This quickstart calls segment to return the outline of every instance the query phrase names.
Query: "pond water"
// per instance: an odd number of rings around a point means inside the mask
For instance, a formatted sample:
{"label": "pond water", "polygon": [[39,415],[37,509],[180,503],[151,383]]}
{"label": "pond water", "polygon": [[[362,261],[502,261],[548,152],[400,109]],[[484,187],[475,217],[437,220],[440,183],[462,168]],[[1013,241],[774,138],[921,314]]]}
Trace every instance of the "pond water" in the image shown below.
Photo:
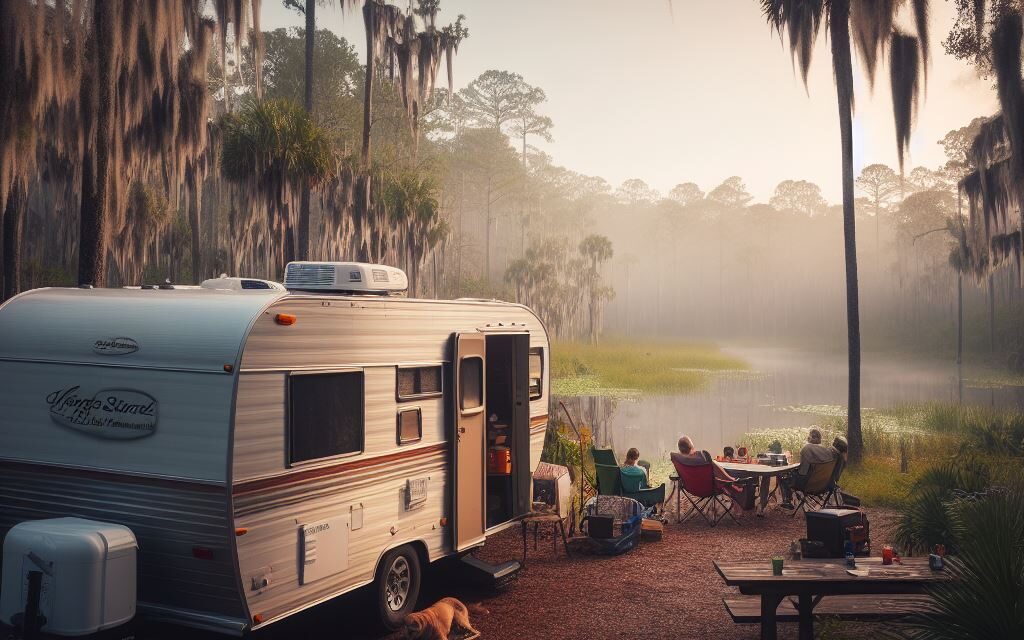
{"label": "pond water", "polygon": [[[847,364],[845,355],[813,353],[781,348],[728,347],[723,350],[748,362],[751,371],[715,374],[706,388],[685,394],[623,398],[582,398],[572,403],[573,410],[594,429],[595,443],[613,447],[621,454],[627,447],[638,447],[644,457],[656,456],[675,449],[679,435],[688,434],[699,447],[717,453],[726,445],[735,445],[742,433],[759,429],[809,426],[822,421],[822,415],[844,415],[847,398]],[[862,406],[866,408],[887,408],[900,405],[933,402],[955,403],[961,395],[963,403],[1024,409],[1024,387],[987,385],[981,388],[968,380],[959,386],[956,365],[865,353],[862,357]]]}

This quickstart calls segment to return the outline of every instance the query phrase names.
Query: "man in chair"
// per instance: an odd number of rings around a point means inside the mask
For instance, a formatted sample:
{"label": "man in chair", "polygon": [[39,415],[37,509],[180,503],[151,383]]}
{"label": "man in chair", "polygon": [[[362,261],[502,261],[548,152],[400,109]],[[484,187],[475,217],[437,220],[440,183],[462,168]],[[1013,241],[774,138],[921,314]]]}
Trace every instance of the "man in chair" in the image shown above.
{"label": "man in chair", "polygon": [[795,508],[792,499],[793,489],[801,489],[806,485],[809,475],[811,464],[827,463],[833,461],[836,455],[836,450],[822,444],[822,435],[820,429],[811,426],[807,440],[800,453],[800,465],[795,474],[781,479],[780,484],[783,495],[783,501],[780,505],[783,509],[791,510]]}

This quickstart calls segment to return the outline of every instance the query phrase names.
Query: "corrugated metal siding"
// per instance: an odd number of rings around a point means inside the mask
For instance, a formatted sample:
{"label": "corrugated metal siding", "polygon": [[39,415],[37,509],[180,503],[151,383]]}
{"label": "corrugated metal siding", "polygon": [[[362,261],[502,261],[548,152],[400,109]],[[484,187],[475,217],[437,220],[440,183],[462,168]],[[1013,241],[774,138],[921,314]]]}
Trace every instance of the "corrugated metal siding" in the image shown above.
{"label": "corrugated metal siding", "polygon": [[[271,311],[257,320],[246,343],[242,361],[242,369],[322,367],[359,365],[439,362],[448,360],[448,337],[455,332],[472,332],[491,323],[522,323],[531,334],[531,347],[547,347],[547,338],[539,321],[532,312],[521,306],[504,303],[486,303],[333,297],[329,300],[296,296],[277,301]],[[278,326],[272,318],[277,312],[297,315],[297,323],[292,326]]]}
{"label": "corrugated metal siding", "polygon": [[[285,395],[287,376],[286,372],[241,374],[238,385],[234,450],[234,482],[286,473],[286,412]],[[363,369],[365,386],[365,436],[363,454],[357,458],[408,449],[411,445],[398,446],[397,441],[397,412],[399,407],[420,407],[422,411],[423,443],[444,442],[443,397],[405,401],[399,404],[395,397],[396,367],[386,367],[371,367]]]}
{"label": "corrugated metal siding", "polygon": [[[234,441],[235,525],[249,529],[237,542],[243,582],[251,614],[262,614],[269,621],[315,602],[372,581],[379,557],[388,549],[410,541],[424,541],[431,559],[450,553],[450,530],[439,527],[441,518],[448,515],[449,454],[445,426],[446,397],[396,402],[396,365],[441,363],[449,360],[449,337],[456,332],[471,332],[492,323],[523,323],[531,335],[530,346],[549,348],[544,329],[530,311],[516,305],[397,300],[289,297],[279,302],[255,324],[244,351],[238,389]],[[285,390],[288,369],[358,368],[365,372],[366,396],[365,448],[359,456],[291,469],[286,468]],[[306,585],[299,585],[298,553],[300,525],[348,513],[362,504],[363,528],[349,532],[349,569]],[[422,407],[424,436],[418,444],[396,445],[396,420],[398,407]],[[540,424],[547,413],[547,374],[543,399],[531,402],[531,469],[539,462],[544,436]],[[404,500],[406,480],[430,477],[426,504],[406,512]],[[271,316],[278,312],[295,314],[299,321],[289,328],[274,324]],[[251,589],[252,580],[272,574],[270,586],[262,590]]]}
{"label": "corrugated metal siding", "polygon": [[[378,559],[386,549],[414,540],[424,541],[431,559],[447,552],[447,531],[440,527],[440,519],[446,513],[447,449],[423,444],[408,450],[412,456],[304,482],[267,488],[247,493],[244,485],[237,488],[234,502],[237,526],[248,528],[248,533],[237,540],[243,584],[247,590],[249,609],[253,614],[261,614],[269,620],[372,580]],[[363,527],[349,533],[348,569],[305,585],[299,585],[299,563],[296,551],[299,547],[301,525],[348,514],[362,506]],[[429,478],[426,503],[411,511],[405,509],[404,495],[406,479]],[[261,593],[250,589],[251,582],[268,573],[272,574],[271,585]]]}
{"label": "corrugated metal siding", "polygon": [[[28,520],[73,516],[125,525],[132,529],[139,542],[138,601],[183,608],[245,619],[246,615],[238,587],[230,550],[233,527],[227,516],[226,488],[181,482],[148,480],[133,476],[80,471],[0,461],[0,538],[16,523]],[[213,550],[213,560],[200,560],[192,556],[193,545]]]}

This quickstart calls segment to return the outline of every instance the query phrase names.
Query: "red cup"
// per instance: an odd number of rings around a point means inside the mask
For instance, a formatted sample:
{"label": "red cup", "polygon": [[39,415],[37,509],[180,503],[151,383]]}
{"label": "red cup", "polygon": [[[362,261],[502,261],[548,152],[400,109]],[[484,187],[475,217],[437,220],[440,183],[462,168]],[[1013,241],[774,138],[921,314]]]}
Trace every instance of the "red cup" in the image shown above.
{"label": "red cup", "polygon": [[882,555],[882,565],[891,565],[893,562],[894,554],[893,549],[890,545],[883,546]]}

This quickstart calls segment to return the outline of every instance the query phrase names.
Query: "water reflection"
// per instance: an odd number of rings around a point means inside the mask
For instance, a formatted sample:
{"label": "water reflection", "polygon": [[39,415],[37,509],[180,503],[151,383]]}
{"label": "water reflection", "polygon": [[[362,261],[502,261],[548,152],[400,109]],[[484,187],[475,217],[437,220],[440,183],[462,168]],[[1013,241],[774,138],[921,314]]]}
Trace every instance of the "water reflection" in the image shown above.
{"label": "water reflection", "polygon": [[[843,414],[847,398],[847,363],[844,355],[814,353],[778,348],[735,347],[725,350],[749,362],[753,373],[746,375],[729,374],[715,377],[705,390],[680,395],[627,398],[574,398],[569,405],[571,410],[593,429],[596,443],[624,451],[629,447],[638,447],[644,456],[655,456],[674,449],[679,435],[686,432],[702,448],[718,453],[725,444],[735,444],[741,434],[751,430],[784,427],[804,427],[821,421],[820,411],[834,410]],[[963,403],[1024,409],[1024,387],[977,388],[959,384],[955,365],[898,358],[881,354],[864,354],[862,360],[862,395],[864,407],[881,408],[928,402],[956,402],[961,392]],[[808,405],[821,406],[809,410]]]}

